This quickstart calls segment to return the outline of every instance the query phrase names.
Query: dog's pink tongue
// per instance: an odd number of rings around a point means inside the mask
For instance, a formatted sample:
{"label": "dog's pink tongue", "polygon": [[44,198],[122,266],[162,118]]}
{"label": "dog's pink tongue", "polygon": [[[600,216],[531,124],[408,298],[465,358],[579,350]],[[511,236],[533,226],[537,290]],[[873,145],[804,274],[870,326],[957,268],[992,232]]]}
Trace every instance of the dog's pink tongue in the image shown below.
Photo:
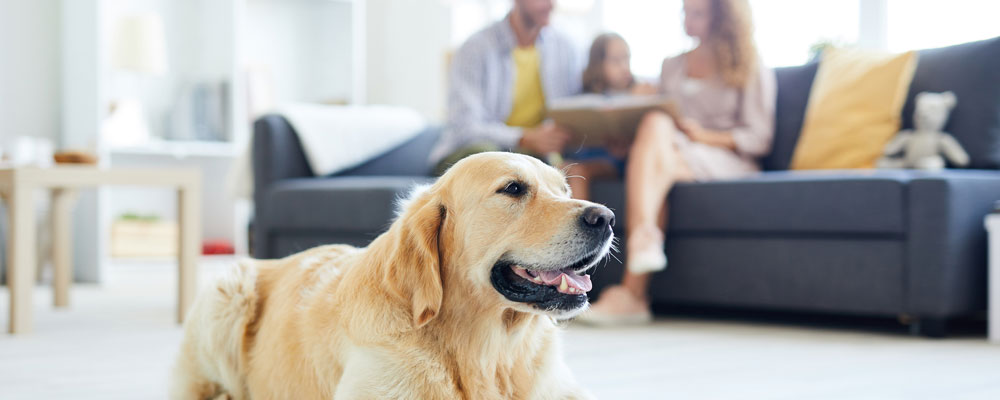
{"label": "dog's pink tongue", "polygon": [[[538,276],[546,285],[555,286],[561,293],[576,294],[569,291],[569,288],[573,288],[577,291],[582,292],[589,292],[592,288],[592,283],[589,275],[578,275],[573,273],[567,274],[559,270],[553,271],[539,271]],[[566,286],[565,288],[561,285],[565,276]]]}

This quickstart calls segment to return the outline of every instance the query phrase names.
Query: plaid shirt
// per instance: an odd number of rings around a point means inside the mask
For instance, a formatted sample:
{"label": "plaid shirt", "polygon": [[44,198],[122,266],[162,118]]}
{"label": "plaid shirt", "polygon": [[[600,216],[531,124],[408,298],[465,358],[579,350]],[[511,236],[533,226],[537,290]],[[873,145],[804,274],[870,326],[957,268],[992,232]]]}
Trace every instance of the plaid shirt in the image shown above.
{"label": "plaid shirt", "polygon": [[[447,127],[430,157],[431,164],[435,164],[456,150],[467,146],[486,143],[494,144],[504,149],[514,149],[522,135],[521,128],[504,125],[512,109],[515,72],[512,51],[518,44],[508,17],[495,23],[470,37],[455,53],[450,70],[449,83]],[[581,90],[581,59],[568,38],[547,27],[542,29],[535,43],[540,55],[540,73],[546,101],[579,94]]]}

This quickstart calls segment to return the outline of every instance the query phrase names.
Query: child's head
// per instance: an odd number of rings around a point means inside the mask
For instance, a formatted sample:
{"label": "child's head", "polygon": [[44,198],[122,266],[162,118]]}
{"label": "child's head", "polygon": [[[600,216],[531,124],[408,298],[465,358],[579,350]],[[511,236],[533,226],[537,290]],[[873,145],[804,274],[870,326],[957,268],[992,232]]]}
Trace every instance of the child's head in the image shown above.
{"label": "child's head", "polygon": [[612,91],[623,91],[629,89],[634,84],[634,78],[630,69],[630,49],[622,37],[614,33],[606,33],[598,36],[594,41],[590,49],[588,64],[583,75],[583,85],[584,91],[592,93],[600,93]]}

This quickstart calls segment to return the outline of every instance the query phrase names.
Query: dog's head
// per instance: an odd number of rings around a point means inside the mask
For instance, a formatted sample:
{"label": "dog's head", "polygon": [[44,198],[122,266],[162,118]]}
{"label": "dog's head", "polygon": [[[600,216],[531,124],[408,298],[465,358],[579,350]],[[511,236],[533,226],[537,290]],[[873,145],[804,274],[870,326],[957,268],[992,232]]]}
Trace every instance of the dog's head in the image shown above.
{"label": "dog's head", "polygon": [[419,188],[401,204],[400,216],[393,228],[398,236],[395,253],[397,291],[411,300],[415,326],[422,326],[440,311],[443,296],[466,296],[470,302],[569,319],[585,309],[591,284],[589,273],[608,253],[613,241],[614,214],[606,207],[590,202],[571,199],[565,175],[532,157],[508,153],[483,153],[465,158],[456,164],[432,186]]}

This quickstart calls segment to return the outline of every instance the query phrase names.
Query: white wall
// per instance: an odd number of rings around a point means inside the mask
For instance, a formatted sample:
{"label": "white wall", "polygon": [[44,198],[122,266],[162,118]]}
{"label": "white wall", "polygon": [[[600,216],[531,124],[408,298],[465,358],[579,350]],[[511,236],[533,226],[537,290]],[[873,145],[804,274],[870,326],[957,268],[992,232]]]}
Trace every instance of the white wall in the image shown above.
{"label": "white wall", "polygon": [[57,139],[60,124],[60,0],[2,0],[0,4],[0,120],[2,124],[0,131],[0,148],[14,137],[24,135]]}
{"label": "white wall", "polygon": [[367,102],[371,104],[386,104],[407,106],[415,109],[434,121],[443,121],[445,108],[446,64],[451,42],[451,10],[446,1],[408,0],[367,0]]}
{"label": "white wall", "polygon": [[[229,80],[234,61],[234,29],[235,17],[231,0],[103,0],[100,44],[106,50],[112,48],[118,22],[125,16],[143,13],[155,13],[163,19],[168,51],[167,58],[170,70],[162,76],[142,78],[143,84],[139,87],[117,86],[124,74],[110,65],[103,65],[101,74],[107,77],[108,98],[113,100],[117,96],[136,96],[141,98],[154,132],[186,135],[185,127],[168,127],[166,120],[177,103],[182,86],[197,82]],[[197,157],[179,158],[165,154],[136,154],[111,150],[105,156],[115,168],[195,168],[201,170],[203,182],[202,212],[206,217],[202,222],[202,239],[223,239],[234,241],[233,204],[220,182],[225,182],[232,157]],[[151,214],[170,221],[176,218],[176,194],[170,188],[130,187],[113,187],[108,189],[101,223],[106,224],[126,213]],[[247,128],[240,127],[243,132],[232,136],[242,142]],[[232,89],[236,82],[229,82]]]}
{"label": "white wall", "polygon": [[248,3],[247,12],[246,46],[250,65],[269,74],[274,86],[274,102],[279,105],[289,102],[341,102],[351,100],[351,64],[342,60],[351,56],[351,32],[352,4],[344,2],[253,0]]}
{"label": "white wall", "polygon": [[[65,147],[94,150],[97,145],[97,130],[106,112],[107,106],[105,84],[107,78],[102,72],[104,68],[104,49],[100,44],[102,20],[100,10],[108,0],[62,0],[60,22],[62,39],[60,45],[62,86],[60,103],[62,124],[61,143]],[[107,202],[107,189],[82,191],[74,209],[73,232],[73,250],[74,276],[76,280],[86,282],[100,282],[104,277],[104,272],[108,227],[99,205]],[[107,164],[106,157],[100,161]]]}

